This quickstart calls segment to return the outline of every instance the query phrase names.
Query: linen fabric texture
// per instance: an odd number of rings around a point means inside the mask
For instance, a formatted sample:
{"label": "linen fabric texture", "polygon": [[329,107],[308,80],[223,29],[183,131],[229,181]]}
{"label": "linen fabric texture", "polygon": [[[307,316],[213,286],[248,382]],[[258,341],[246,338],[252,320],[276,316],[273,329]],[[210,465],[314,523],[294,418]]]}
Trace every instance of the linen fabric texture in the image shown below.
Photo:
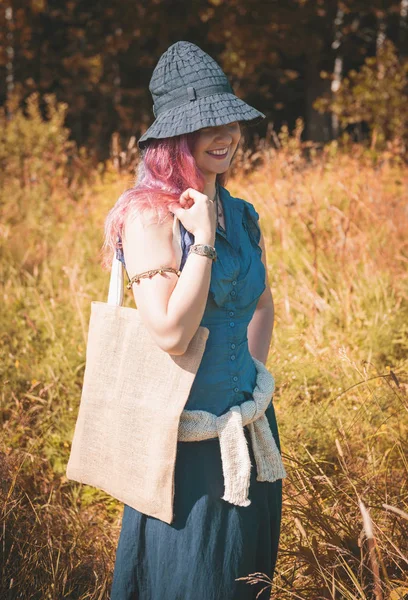
{"label": "linen fabric texture", "polygon": [[119,305],[123,297],[122,264],[114,257],[107,303],[92,301],[88,333],[85,368],[81,398],[66,474],[69,479],[97,487],[135,509],[170,523],[173,517],[174,476],[179,420],[204,351],[209,332],[208,328],[199,327],[184,355],[169,355],[157,345],[144,325],[136,309]]}

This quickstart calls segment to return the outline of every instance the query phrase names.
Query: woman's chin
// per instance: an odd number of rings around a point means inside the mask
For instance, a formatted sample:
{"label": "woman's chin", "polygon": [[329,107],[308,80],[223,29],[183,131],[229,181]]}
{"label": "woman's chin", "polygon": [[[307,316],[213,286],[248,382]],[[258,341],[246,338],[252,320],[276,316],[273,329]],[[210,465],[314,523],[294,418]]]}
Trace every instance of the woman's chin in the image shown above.
{"label": "woman's chin", "polygon": [[206,164],[201,167],[200,166],[201,170],[204,174],[219,174],[223,173],[227,171],[230,165],[230,161],[224,160],[226,161],[219,161],[219,165],[215,164],[212,164],[216,161],[212,161],[211,164],[206,163]]}

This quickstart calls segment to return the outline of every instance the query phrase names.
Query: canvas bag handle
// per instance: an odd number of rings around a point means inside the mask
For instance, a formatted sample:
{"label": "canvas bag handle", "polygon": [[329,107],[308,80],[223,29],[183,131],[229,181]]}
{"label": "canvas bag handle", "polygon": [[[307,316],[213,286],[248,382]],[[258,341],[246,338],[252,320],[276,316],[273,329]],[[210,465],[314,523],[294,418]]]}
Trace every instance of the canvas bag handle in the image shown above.
{"label": "canvas bag handle", "polygon": [[[110,280],[107,303],[111,305],[122,306],[124,295],[124,272],[123,263],[116,257],[116,249],[113,254],[112,264],[110,276]],[[178,269],[180,269],[182,257],[181,235],[180,230],[180,221],[174,214],[173,225],[173,246],[177,259]]]}

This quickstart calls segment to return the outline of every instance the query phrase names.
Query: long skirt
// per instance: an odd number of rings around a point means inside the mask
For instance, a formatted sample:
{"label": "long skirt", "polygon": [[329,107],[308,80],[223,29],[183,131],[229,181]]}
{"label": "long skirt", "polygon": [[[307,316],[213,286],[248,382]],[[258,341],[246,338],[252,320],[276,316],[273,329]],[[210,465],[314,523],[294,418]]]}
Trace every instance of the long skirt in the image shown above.
{"label": "long skirt", "polygon": [[[249,496],[251,503],[248,507],[235,506],[221,499],[225,492],[219,438],[197,442],[178,442],[175,475],[174,519],[171,525],[124,505],[121,530],[117,548],[110,600],[253,600],[266,583],[251,584],[236,579],[258,572],[273,578],[277,557],[281,523],[282,495],[282,480],[271,482],[256,481],[256,466],[248,428],[244,427],[252,466]],[[280,443],[273,402],[265,413],[279,449]],[[269,585],[258,599],[269,599],[271,590]]]}

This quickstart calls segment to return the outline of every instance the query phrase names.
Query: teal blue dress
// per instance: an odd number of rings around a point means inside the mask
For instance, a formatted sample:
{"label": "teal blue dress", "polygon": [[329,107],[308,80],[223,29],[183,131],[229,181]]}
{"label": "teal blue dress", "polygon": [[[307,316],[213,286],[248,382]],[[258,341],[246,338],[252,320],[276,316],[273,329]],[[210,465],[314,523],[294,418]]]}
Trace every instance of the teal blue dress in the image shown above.
{"label": "teal blue dress", "polygon": [[[120,535],[117,548],[110,600],[253,600],[265,584],[252,585],[236,579],[260,571],[272,579],[277,557],[281,523],[282,481],[260,482],[256,480],[256,465],[248,429],[244,427],[252,466],[249,496],[251,503],[248,507],[235,506],[223,500],[224,482],[218,438],[197,442],[178,442],[175,472],[174,520],[170,525],[124,505]],[[247,330],[260,296],[265,288],[265,269],[261,259],[259,216],[252,204],[242,199],[233,197],[226,188],[220,186],[219,191],[224,210],[225,228],[217,227],[215,243],[218,259],[213,263],[208,298],[201,324],[210,330],[203,358],[192,386],[185,410],[201,409],[220,415],[251,397],[256,381],[256,369],[248,348]],[[186,263],[188,249],[195,238],[180,224],[183,254],[181,268]],[[280,440],[272,401],[265,413],[280,451]],[[264,600],[270,597],[269,587],[258,598]],[[124,264],[123,253],[119,249],[118,256]]]}

